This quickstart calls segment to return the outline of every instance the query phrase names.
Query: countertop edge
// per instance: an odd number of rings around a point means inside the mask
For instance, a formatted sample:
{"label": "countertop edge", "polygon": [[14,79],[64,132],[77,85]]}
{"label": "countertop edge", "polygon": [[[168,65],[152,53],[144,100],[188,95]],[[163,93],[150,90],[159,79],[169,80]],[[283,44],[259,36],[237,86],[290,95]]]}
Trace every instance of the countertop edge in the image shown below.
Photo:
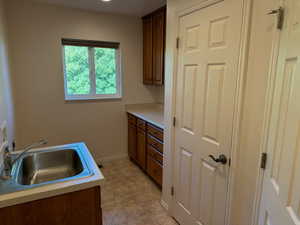
{"label": "countertop edge", "polygon": [[156,121],[152,120],[146,116],[141,113],[136,112],[129,110],[127,110],[127,113],[131,114],[152,124],[159,128],[164,130],[165,128],[166,127],[162,124]]}

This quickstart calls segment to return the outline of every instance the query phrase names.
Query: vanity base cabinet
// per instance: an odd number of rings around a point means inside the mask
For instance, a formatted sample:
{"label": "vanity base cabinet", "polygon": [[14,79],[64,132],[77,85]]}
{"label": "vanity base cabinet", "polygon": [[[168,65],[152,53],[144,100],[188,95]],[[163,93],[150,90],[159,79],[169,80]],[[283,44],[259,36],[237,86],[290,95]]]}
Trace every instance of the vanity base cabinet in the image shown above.
{"label": "vanity base cabinet", "polygon": [[137,131],[136,126],[130,123],[128,125],[128,152],[129,156],[132,161],[137,162]]}
{"label": "vanity base cabinet", "polygon": [[163,130],[151,124],[128,113],[128,154],[130,159],[135,163],[157,183],[160,187],[162,186],[163,172]]}
{"label": "vanity base cabinet", "polygon": [[16,205],[0,209],[0,224],[3,225],[84,225],[102,225],[102,219],[101,200],[100,187],[96,187],[84,190],[61,195],[53,197]]}
{"label": "vanity base cabinet", "polygon": [[137,128],[137,162],[140,167],[144,170],[146,170],[146,135],[145,131],[139,128]]}

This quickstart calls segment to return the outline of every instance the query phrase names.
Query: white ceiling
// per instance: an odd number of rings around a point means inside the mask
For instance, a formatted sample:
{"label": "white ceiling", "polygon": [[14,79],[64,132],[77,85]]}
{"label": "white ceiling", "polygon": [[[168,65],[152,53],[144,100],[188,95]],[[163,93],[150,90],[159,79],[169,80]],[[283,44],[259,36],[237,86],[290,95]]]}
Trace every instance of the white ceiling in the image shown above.
{"label": "white ceiling", "polygon": [[103,2],[100,0],[34,0],[36,1],[48,3],[53,4],[68,6],[69,7],[85,9],[94,11],[111,13],[131,15],[134,16],[143,16],[161,7],[166,4],[166,0],[113,0],[110,2]]}

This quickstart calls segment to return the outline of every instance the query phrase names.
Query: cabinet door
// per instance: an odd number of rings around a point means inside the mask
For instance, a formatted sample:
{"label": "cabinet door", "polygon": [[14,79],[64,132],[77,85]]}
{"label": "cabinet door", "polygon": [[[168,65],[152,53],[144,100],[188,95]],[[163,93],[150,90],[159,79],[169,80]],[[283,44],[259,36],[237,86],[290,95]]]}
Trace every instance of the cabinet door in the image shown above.
{"label": "cabinet door", "polygon": [[128,153],[130,158],[134,161],[138,160],[137,159],[137,151],[136,147],[137,141],[137,131],[136,126],[129,123],[128,126]]}
{"label": "cabinet door", "polygon": [[143,83],[146,84],[153,84],[153,72],[152,68],[153,62],[153,52],[152,37],[153,35],[152,30],[153,32],[152,16],[148,16],[143,19]]}
{"label": "cabinet door", "polygon": [[52,197],[29,202],[0,209],[0,224],[3,225],[84,225],[102,225],[102,220],[101,197],[100,187],[93,188]]}
{"label": "cabinet door", "polygon": [[153,84],[158,85],[162,85],[164,80],[164,62],[165,42],[165,9],[162,9],[153,15]]}
{"label": "cabinet door", "polygon": [[145,131],[139,128],[138,127],[137,136],[137,161],[140,166],[145,170],[146,168],[146,135]]}
{"label": "cabinet door", "polygon": [[161,187],[162,186],[163,172],[162,166],[155,160],[151,157],[148,157],[147,160],[147,173],[148,173],[150,177],[152,177],[157,184]]}

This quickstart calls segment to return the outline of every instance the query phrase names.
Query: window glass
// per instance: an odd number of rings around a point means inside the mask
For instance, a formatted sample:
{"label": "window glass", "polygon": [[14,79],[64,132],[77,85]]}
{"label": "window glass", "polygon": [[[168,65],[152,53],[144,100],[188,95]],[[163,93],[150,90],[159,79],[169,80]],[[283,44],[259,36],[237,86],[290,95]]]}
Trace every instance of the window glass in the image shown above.
{"label": "window glass", "polygon": [[96,94],[116,94],[117,92],[116,68],[116,51],[115,49],[105,48],[94,48],[95,73],[96,79]]}
{"label": "window glass", "polygon": [[64,74],[65,100],[78,100],[101,99],[113,99],[122,97],[121,84],[121,72],[119,43],[115,42],[92,41],[72,39],[62,39],[64,59]]}
{"label": "window glass", "polygon": [[65,73],[67,85],[67,94],[70,95],[78,95],[89,94],[91,86],[90,81],[89,57],[89,54],[88,47],[69,46],[65,46]]}

